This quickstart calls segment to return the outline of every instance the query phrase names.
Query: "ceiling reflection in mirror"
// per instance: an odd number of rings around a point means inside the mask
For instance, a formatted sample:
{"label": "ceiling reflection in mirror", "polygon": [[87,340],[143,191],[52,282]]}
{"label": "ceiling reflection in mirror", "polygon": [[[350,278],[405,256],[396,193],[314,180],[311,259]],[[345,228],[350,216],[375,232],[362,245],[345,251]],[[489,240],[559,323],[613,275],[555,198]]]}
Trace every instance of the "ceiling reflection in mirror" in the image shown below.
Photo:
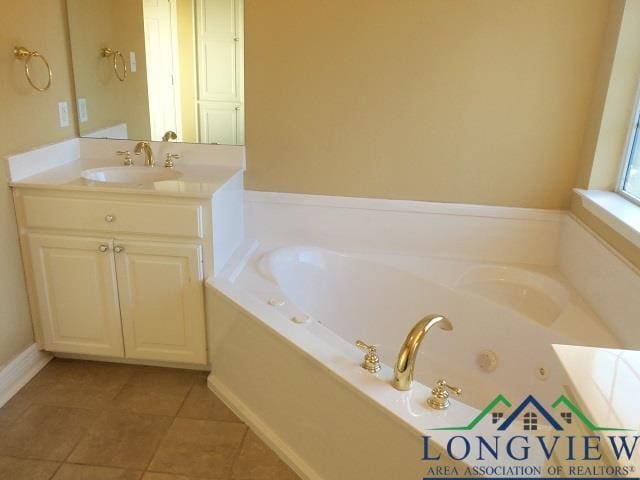
{"label": "ceiling reflection in mirror", "polygon": [[244,141],[243,0],[67,0],[78,119],[81,137],[128,139],[242,145]]}

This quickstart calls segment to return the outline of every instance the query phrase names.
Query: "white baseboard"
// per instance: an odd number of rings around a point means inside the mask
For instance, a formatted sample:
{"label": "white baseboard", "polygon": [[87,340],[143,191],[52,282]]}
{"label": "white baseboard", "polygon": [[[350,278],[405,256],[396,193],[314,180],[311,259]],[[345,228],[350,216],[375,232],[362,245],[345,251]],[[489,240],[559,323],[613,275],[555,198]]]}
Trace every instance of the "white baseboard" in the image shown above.
{"label": "white baseboard", "polygon": [[278,435],[278,434],[267,425],[243,402],[227,388],[227,387],[210,375],[208,379],[208,386],[241,420],[247,424],[256,435],[266,444],[303,480],[323,480],[321,476],[286,444]]}
{"label": "white baseboard", "polygon": [[53,358],[51,354],[39,350],[35,343],[26,349],[5,366],[0,372],[0,408],[7,402],[28,382]]}

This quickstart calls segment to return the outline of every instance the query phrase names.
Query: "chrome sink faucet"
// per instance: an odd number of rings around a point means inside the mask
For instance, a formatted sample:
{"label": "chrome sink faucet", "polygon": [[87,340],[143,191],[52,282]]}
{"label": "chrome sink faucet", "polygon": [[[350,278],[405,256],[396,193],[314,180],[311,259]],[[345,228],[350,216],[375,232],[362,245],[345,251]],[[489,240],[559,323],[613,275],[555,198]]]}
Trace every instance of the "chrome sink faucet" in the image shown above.
{"label": "chrome sink faucet", "polygon": [[429,315],[418,321],[411,330],[405,340],[401,348],[397,358],[394,370],[394,377],[392,383],[393,387],[402,391],[410,390],[412,388],[414,367],[419,348],[423,339],[431,328],[437,325],[443,330],[450,331],[454,329],[451,323],[446,317],[439,315]]}
{"label": "chrome sink faucet", "polygon": [[140,142],[135,145],[134,152],[136,155],[140,155],[144,150],[145,158],[145,165],[148,166],[153,167],[155,164],[153,157],[153,152],[151,147],[148,142]]}

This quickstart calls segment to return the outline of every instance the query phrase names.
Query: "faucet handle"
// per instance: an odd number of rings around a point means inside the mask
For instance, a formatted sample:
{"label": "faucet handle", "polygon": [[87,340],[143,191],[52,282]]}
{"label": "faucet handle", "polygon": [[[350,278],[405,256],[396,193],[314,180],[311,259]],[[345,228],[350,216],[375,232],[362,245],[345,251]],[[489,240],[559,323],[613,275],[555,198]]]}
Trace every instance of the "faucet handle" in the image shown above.
{"label": "faucet handle", "polygon": [[447,409],[450,405],[448,390],[460,397],[462,393],[462,389],[448,384],[445,379],[441,379],[436,382],[436,386],[432,390],[432,394],[427,402],[430,407],[439,410]]}
{"label": "faucet handle", "polygon": [[174,168],[175,165],[174,160],[180,159],[180,155],[178,154],[167,153],[165,159],[165,165],[164,163],[165,168]]}
{"label": "faucet handle", "polygon": [[361,350],[365,351],[365,355],[362,365],[361,363],[362,368],[363,368],[371,373],[377,373],[381,368],[380,362],[379,358],[377,354],[377,347],[374,345],[369,345],[364,342],[358,339],[355,344]]}
{"label": "faucet handle", "polygon": [[442,379],[436,383],[437,387],[444,388],[445,388],[458,396],[462,395],[462,389],[458,387],[453,386],[447,383],[446,380]]}
{"label": "faucet handle", "polygon": [[119,156],[124,156],[124,165],[126,166],[130,166],[134,165],[134,164],[130,151],[126,150],[124,151],[116,151],[116,155]]}

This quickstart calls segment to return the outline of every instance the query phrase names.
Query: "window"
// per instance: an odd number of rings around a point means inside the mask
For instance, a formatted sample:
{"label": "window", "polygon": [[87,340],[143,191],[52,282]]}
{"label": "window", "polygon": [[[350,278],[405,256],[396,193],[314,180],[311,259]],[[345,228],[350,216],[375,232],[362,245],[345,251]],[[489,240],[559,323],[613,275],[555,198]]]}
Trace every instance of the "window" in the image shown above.
{"label": "window", "polygon": [[527,412],[524,416],[523,429],[526,431],[533,431],[537,430],[537,414],[532,412]]}
{"label": "window", "polygon": [[567,422],[565,423],[571,424],[572,422],[572,413],[570,412],[561,412],[561,417]]}
{"label": "window", "polygon": [[504,413],[502,412],[493,412],[492,415],[492,422],[493,424],[497,424],[499,420],[503,417]]}
{"label": "window", "polygon": [[636,113],[635,122],[631,137],[630,144],[627,149],[628,154],[621,177],[621,182],[619,188],[619,192],[629,199],[634,201],[640,204],[640,130],[639,126],[640,118]]}

